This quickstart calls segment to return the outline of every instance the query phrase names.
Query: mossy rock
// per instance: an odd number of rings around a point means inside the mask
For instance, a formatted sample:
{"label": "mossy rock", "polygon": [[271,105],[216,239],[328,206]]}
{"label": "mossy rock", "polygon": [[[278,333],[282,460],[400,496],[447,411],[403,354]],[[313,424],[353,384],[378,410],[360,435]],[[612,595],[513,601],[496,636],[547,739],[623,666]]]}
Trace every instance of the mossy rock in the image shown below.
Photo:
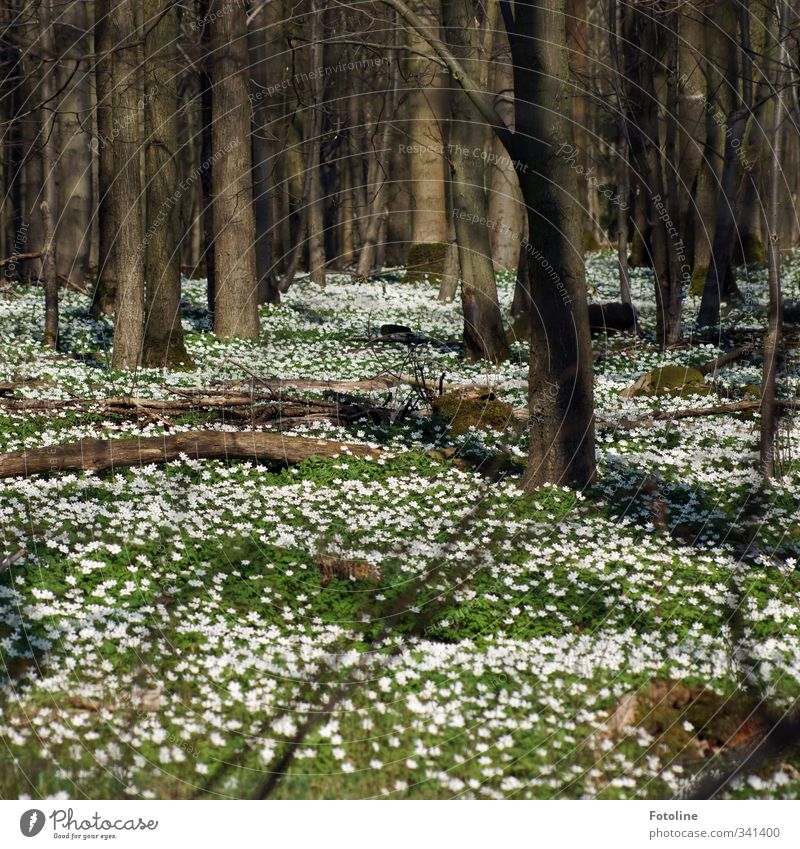
{"label": "mossy rock", "polygon": [[433,414],[446,423],[453,434],[463,434],[473,427],[480,429],[490,429],[501,432],[512,425],[518,433],[521,429],[520,420],[516,417],[512,404],[498,400],[491,392],[479,396],[456,392],[442,394],[432,402]]}
{"label": "mossy rock", "polygon": [[708,270],[706,266],[701,265],[697,265],[693,268],[689,290],[691,295],[696,296],[701,296],[704,288]]}
{"label": "mossy rock", "polygon": [[690,397],[696,395],[707,395],[713,392],[712,388],[706,383],[703,375],[699,370],[690,367],[669,365],[654,369],[640,378],[633,384],[623,391],[623,397],[657,396]]}
{"label": "mossy rock", "polygon": [[444,273],[446,255],[448,248],[447,243],[417,243],[411,245],[408,255],[406,281],[414,283],[424,281],[425,279],[438,285]]}

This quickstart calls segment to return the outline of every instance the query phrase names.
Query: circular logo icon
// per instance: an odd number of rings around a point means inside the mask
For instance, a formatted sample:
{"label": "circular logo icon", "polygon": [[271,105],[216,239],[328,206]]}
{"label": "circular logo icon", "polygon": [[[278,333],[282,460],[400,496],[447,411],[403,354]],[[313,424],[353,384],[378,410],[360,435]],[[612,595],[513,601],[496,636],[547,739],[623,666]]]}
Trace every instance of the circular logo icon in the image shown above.
{"label": "circular logo icon", "polygon": [[30,837],[38,835],[44,827],[45,821],[45,815],[41,810],[35,809],[31,809],[24,812],[20,819],[20,829],[23,835]]}

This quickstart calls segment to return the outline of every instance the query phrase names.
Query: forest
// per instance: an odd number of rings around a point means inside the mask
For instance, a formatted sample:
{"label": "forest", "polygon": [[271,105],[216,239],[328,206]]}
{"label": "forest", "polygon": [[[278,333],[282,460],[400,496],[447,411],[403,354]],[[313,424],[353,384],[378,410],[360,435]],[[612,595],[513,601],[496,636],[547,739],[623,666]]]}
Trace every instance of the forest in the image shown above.
{"label": "forest", "polygon": [[791,0],[0,0],[0,799],[796,799],[800,790],[800,2]]}

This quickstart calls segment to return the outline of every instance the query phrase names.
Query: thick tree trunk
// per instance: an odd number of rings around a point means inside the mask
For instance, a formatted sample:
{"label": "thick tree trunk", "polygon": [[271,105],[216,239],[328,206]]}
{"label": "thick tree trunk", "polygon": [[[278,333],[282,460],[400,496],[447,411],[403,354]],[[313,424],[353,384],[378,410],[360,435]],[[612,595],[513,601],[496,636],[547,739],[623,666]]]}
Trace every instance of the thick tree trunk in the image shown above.
{"label": "thick tree trunk", "polygon": [[180,313],[181,283],[180,265],[181,249],[180,193],[178,180],[177,73],[177,51],[178,27],[177,6],[170,0],[143,0],[145,39],[145,121],[146,233],[142,248],[145,260],[146,294],[145,336],[142,362],[144,366],[165,368],[191,364],[184,345]]}
{"label": "thick tree trunk", "polygon": [[581,216],[576,206],[577,188],[575,171],[558,151],[563,144],[571,141],[571,90],[568,78],[564,0],[519,0],[514,5],[516,34],[511,36],[515,73],[516,114],[515,139],[522,193],[528,210],[531,243],[527,252],[531,293],[531,345],[529,378],[530,444],[525,484],[530,489],[551,482],[585,487],[595,477],[593,367],[582,245]]}
{"label": "thick tree trunk", "polygon": [[215,270],[214,331],[220,337],[256,338],[259,334],[258,293],[255,248],[256,240],[252,185],[252,157],[250,141],[250,106],[248,96],[248,57],[246,31],[246,7],[238,0],[212,0],[209,5],[211,18],[213,75],[212,104],[214,261]]}
{"label": "thick tree trunk", "polygon": [[114,251],[117,280],[116,315],[112,366],[116,369],[136,369],[140,363],[144,331],[144,310],[145,284],[142,248],[144,236],[141,208],[142,196],[140,165],[141,136],[139,114],[139,64],[135,47],[131,46],[136,37],[133,0],[114,0],[109,13],[110,39],[115,48],[113,55],[112,105],[114,128],[110,142],[112,150],[114,175],[109,188],[110,204],[116,229]]}
{"label": "thick tree trunk", "polygon": [[[480,154],[484,149],[486,129],[464,93],[458,89],[451,92],[451,115],[447,161],[450,168],[450,182],[453,200],[453,211],[459,258],[464,331],[465,356],[469,359],[482,359],[495,363],[506,359],[509,353],[497,295],[488,226],[488,201],[485,189],[484,159]],[[443,0],[443,14],[446,38],[452,52],[468,73],[477,77],[479,69],[479,43],[474,25],[475,11],[473,0]]]}

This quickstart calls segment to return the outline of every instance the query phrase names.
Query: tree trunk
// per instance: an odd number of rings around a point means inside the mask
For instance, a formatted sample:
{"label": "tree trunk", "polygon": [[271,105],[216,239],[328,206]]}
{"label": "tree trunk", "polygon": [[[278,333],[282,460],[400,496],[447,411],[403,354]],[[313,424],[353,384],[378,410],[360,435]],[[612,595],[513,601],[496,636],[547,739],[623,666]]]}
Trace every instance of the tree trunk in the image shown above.
{"label": "tree trunk", "polygon": [[201,143],[200,148],[202,225],[203,237],[203,255],[206,277],[207,298],[209,317],[213,326],[215,306],[216,280],[215,261],[214,218],[213,186],[214,180],[213,115],[213,59],[211,55],[211,27],[209,23],[210,0],[199,0],[198,13],[201,22],[201,42],[203,53],[200,68],[200,99]]}
{"label": "tree trunk", "polygon": [[191,363],[184,345],[180,314],[181,280],[180,268],[181,250],[180,192],[178,179],[177,68],[178,11],[172,0],[143,0],[145,39],[145,121],[146,233],[143,248],[145,261],[146,299],[145,336],[142,364],[151,367],[168,368]]}
{"label": "tree trunk", "polygon": [[[446,239],[445,204],[442,123],[447,112],[442,92],[443,74],[436,64],[425,56],[430,53],[425,41],[412,31],[409,35],[409,47],[418,52],[407,59],[405,76],[410,93],[406,102],[407,126],[406,155],[409,161],[409,180],[412,197],[411,243],[412,251],[419,245],[436,245],[442,248],[442,258]],[[438,21],[422,0],[413,0],[413,6],[429,25],[438,28]],[[423,250],[423,255],[430,255],[429,251]]]}
{"label": "tree trunk", "polygon": [[[461,90],[451,92],[451,116],[447,161],[449,166],[454,218],[459,258],[464,331],[465,354],[468,359],[498,362],[508,358],[509,353],[497,295],[488,226],[488,202],[485,189],[484,158],[479,154],[485,150],[485,127],[475,109]],[[473,0],[443,0],[443,16],[446,38],[452,52],[468,73],[476,77],[480,68],[478,35],[473,23],[476,13]]]}
{"label": "tree trunk", "polygon": [[268,106],[264,94],[270,84],[269,47],[273,48],[274,30],[278,23],[274,16],[282,12],[279,3],[263,3],[258,5],[253,13],[252,25],[248,31],[248,40],[252,85],[251,98],[253,104],[252,137],[254,214],[256,231],[256,242],[255,247],[259,303],[278,303],[281,297],[274,284],[271,182],[271,151]]}
{"label": "tree trunk", "polygon": [[[636,175],[638,213],[645,215],[655,280],[656,320],[656,336],[662,347],[674,343],[681,336],[680,319],[680,269],[683,246],[675,204],[675,192],[666,190],[663,170],[657,96],[655,83],[661,49],[666,39],[659,36],[659,28],[670,36],[669,63],[674,64],[674,35],[668,28],[674,24],[660,22],[653,8],[637,5],[626,8],[624,19],[624,39],[631,47],[626,56],[626,95],[628,135]],[[668,126],[674,123],[674,112]],[[666,167],[673,168],[671,160]]]}
{"label": "tree trunk", "polygon": [[323,0],[311,0],[311,67],[314,75],[311,82],[311,104],[307,125],[308,129],[306,142],[311,149],[309,177],[307,238],[309,275],[312,281],[324,286],[326,261],[325,238],[324,202],[322,179],[321,148],[323,125],[324,78],[322,72],[324,56],[322,22]]}
{"label": "tree trunk", "polygon": [[530,489],[549,483],[585,486],[595,478],[593,367],[582,245],[580,212],[576,207],[577,187],[575,171],[558,151],[565,142],[571,143],[571,90],[568,78],[564,0],[516,0],[514,32],[511,36],[516,98],[515,136],[521,190],[528,210],[530,242],[527,252],[532,303],[529,384],[530,435],[529,464],[524,483]]}
{"label": "tree trunk", "polygon": [[775,0],[775,14],[779,23],[774,60],[771,64],[775,66],[774,103],[770,133],[771,162],[769,174],[768,205],[765,218],[765,225],[768,243],[768,269],[769,303],[768,328],[765,336],[763,362],[760,435],[760,471],[765,478],[773,477],[775,469],[775,435],[777,428],[776,375],[783,316],[780,268],[781,253],[780,246],[780,225],[781,195],[789,191],[782,167],[782,127],[785,111],[785,68],[790,64],[785,46],[787,9],[784,0]]}
{"label": "tree trunk", "polygon": [[[41,100],[39,141],[42,160],[42,200],[40,206],[42,225],[42,255],[41,262],[45,293],[45,318],[43,344],[54,349],[58,347],[59,317],[57,258],[53,217],[58,211],[56,172],[57,164],[56,114],[53,99],[55,90],[54,79],[56,65],[47,63],[43,68],[39,91]],[[44,58],[51,61],[55,59],[53,31],[51,20],[51,0],[39,0],[40,46]]]}
{"label": "tree trunk", "polygon": [[52,211],[57,217],[58,262],[57,269],[60,275],[82,284],[88,273],[91,235],[92,203],[91,137],[89,133],[91,122],[91,72],[86,62],[75,62],[89,52],[88,25],[86,3],[62,4],[54,30],[58,56],[64,60],[59,64],[58,85],[63,91],[58,103],[59,156],[57,165],[58,171],[59,203]]}
{"label": "tree trunk", "polygon": [[97,0],[95,10],[95,47],[98,57],[95,67],[95,77],[97,108],[97,138],[93,141],[98,157],[98,268],[90,312],[96,318],[114,313],[117,286],[116,279],[114,248],[116,226],[113,218],[114,208],[112,203],[114,171],[112,138],[113,130],[113,115],[112,102],[113,96],[112,69],[113,61],[110,18],[111,0]]}
{"label": "tree trunk", "polygon": [[214,331],[220,337],[256,338],[259,333],[258,294],[255,249],[256,240],[252,185],[252,157],[250,141],[250,106],[248,96],[248,55],[246,33],[246,7],[238,0],[213,0],[209,3],[213,69],[212,92],[213,203],[215,286],[214,301]]}
{"label": "tree trunk", "polygon": [[141,136],[139,114],[139,64],[133,43],[136,37],[133,0],[115,0],[109,11],[109,36],[114,48],[112,70],[112,104],[114,128],[110,142],[112,148],[114,173],[109,189],[112,217],[116,227],[114,251],[117,280],[116,317],[112,366],[116,369],[136,369],[140,363],[144,332],[144,266],[142,250],[144,236],[141,209],[142,192],[140,166]]}
{"label": "tree trunk", "polygon": [[623,92],[623,84],[620,54],[621,9],[618,0],[609,0],[609,35],[612,79],[616,102],[617,142],[616,153],[617,199],[616,208],[618,269],[621,302],[632,304],[628,258],[628,215],[630,191],[630,166],[628,160],[629,144],[627,123],[625,119],[626,107]]}
{"label": "tree trunk", "polygon": [[[371,154],[369,171],[368,190],[370,194],[367,204],[367,213],[368,219],[360,251],[356,273],[357,279],[367,279],[374,267],[386,200],[386,185],[389,175],[389,160],[391,152],[392,134],[392,121],[396,113],[398,101],[399,65],[390,57],[386,57],[392,70],[390,74],[381,74],[379,80],[385,81],[385,90],[382,108],[372,125],[372,137],[376,149]],[[395,45],[399,46],[398,35],[400,31],[398,26],[395,30]]]}

